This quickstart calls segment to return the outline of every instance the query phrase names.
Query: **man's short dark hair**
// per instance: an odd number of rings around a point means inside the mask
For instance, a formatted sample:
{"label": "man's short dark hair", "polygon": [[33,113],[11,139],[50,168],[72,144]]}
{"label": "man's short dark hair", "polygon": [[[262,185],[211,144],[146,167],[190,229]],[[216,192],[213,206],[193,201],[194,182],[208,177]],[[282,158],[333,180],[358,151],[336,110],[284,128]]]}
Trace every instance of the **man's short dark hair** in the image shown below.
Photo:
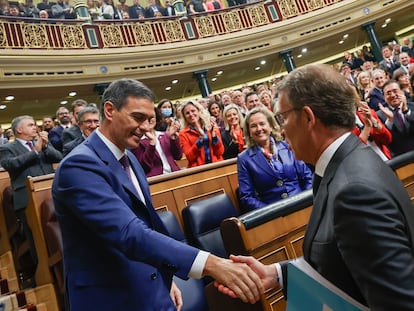
{"label": "man's short dark hair", "polygon": [[295,109],[300,110],[305,106],[310,107],[315,115],[325,126],[333,128],[343,128],[352,129],[355,125],[355,104],[357,100],[357,93],[346,81],[344,77],[330,66],[322,64],[311,64],[296,69],[283,79],[280,86],[279,91],[285,94],[289,102]]}
{"label": "man's short dark hair", "polygon": [[124,106],[128,97],[144,98],[149,100],[153,102],[155,101],[155,96],[153,92],[146,86],[142,82],[132,79],[128,79],[124,78],[115,81],[111,83],[105,91],[102,97],[101,104],[101,117],[103,121],[105,119],[104,110],[104,104],[109,101],[119,110]]}

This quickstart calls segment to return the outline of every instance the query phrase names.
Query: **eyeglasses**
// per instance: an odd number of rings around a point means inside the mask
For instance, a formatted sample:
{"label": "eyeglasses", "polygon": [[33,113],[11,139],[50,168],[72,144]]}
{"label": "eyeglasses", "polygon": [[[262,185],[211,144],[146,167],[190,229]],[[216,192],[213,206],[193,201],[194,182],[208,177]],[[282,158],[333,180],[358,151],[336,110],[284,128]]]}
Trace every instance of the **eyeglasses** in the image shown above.
{"label": "eyeglasses", "polygon": [[98,120],[88,120],[90,119],[81,121],[82,123],[88,126],[91,126],[89,125],[95,124],[99,125],[100,121]]}
{"label": "eyeglasses", "polygon": [[286,120],[284,116],[291,112],[298,109],[294,108],[291,108],[291,109],[281,112],[279,112],[275,114],[275,118],[279,126],[282,127],[284,126]]}

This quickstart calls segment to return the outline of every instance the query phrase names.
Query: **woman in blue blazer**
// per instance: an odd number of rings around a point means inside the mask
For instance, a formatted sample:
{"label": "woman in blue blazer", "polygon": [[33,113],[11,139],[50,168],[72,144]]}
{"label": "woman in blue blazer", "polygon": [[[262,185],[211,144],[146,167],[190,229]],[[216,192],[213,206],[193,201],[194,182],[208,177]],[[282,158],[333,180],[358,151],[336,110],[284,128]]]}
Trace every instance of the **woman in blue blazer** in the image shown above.
{"label": "woman in blue blazer", "polygon": [[243,152],[239,155],[237,160],[239,191],[239,198],[243,210],[248,211],[260,208],[280,200],[296,194],[304,190],[311,188],[313,175],[311,171],[305,163],[295,159],[286,142],[283,141],[275,119],[269,110],[263,107],[258,107],[250,111],[245,118],[244,131],[248,149]]}

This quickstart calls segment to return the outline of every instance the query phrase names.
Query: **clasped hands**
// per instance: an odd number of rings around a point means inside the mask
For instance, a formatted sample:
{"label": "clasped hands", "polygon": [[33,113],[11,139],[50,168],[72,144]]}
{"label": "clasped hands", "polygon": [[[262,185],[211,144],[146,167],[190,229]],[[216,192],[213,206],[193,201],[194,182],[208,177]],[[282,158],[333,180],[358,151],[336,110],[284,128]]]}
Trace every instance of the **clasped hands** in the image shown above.
{"label": "clasped hands", "polygon": [[[249,256],[237,256],[231,255],[230,260],[220,258],[210,255],[206,263],[205,271],[205,275],[209,275],[215,279],[214,286],[222,293],[234,298],[240,298],[244,303],[249,302],[253,304],[259,300],[260,300],[260,296],[264,294],[265,290],[279,286],[278,281],[277,282],[278,276],[275,265],[265,265],[253,257]],[[213,259],[213,266],[211,266],[209,260]]]}

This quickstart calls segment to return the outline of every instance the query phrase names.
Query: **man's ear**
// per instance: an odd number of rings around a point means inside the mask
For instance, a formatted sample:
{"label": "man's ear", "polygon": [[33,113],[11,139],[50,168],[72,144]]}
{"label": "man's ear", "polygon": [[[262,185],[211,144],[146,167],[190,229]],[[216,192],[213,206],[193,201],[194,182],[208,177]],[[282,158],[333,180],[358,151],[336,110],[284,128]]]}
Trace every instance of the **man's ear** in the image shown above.
{"label": "man's ear", "polygon": [[303,112],[305,117],[307,120],[308,125],[313,127],[314,126],[316,122],[316,118],[312,110],[309,106],[304,106],[303,108]]}
{"label": "man's ear", "polygon": [[106,119],[111,120],[112,120],[114,112],[117,111],[117,110],[113,103],[109,101],[107,101],[103,104],[104,106],[104,114]]}

